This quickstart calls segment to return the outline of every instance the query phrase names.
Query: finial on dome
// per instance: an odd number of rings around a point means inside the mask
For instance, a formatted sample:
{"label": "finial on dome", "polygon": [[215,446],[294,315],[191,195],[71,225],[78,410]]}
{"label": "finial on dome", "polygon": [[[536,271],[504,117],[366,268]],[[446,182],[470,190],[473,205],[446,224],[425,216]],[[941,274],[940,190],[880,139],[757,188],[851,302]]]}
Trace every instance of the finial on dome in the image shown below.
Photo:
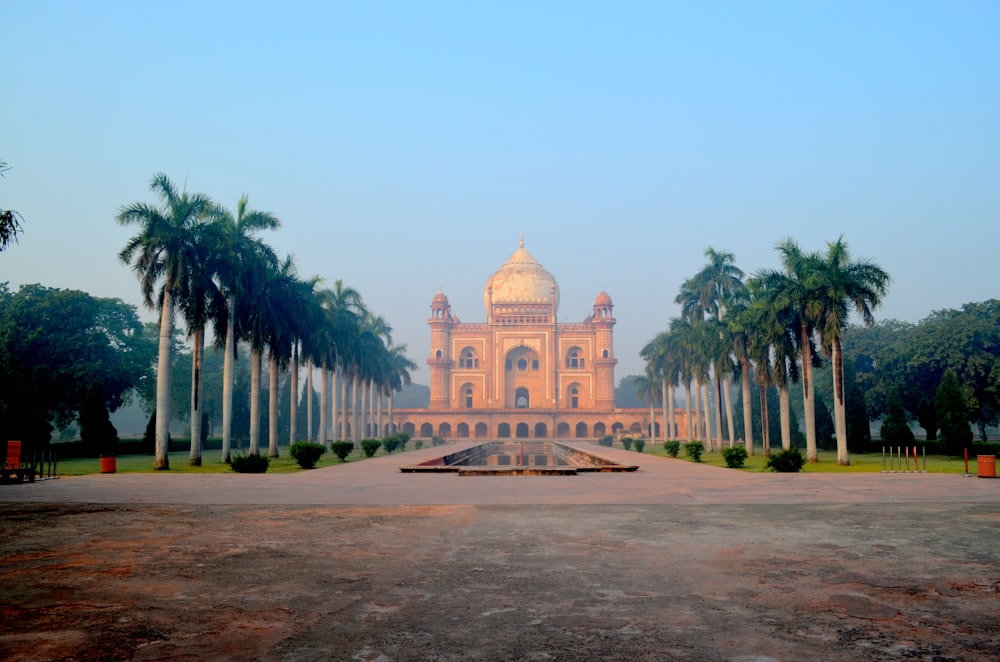
{"label": "finial on dome", "polygon": [[524,249],[524,236],[523,229],[520,233],[519,247]]}

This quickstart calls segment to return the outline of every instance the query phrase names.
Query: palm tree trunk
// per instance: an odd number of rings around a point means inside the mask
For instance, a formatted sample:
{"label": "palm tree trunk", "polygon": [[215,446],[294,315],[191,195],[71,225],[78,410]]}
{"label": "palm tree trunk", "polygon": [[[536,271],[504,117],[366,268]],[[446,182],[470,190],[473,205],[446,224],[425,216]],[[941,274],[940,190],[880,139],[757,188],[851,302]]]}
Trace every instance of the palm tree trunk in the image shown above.
{"label": "palm tree trunk", "polygon": [[269,354],[269,403],[268,458],[278,458],[278,441],[277,437],[278,421],[278,391],[279,387],[278,382],[279,370],[277,360],[273,350]]}
{"label": "palm tree trunk", "polygon": [[344,440],[348,438],[347,432],[348,428],[348,380],[343,371],[342,366],[338,365],[336,369],[340,386],[340,399],[341,411],[340,434],[339,439]]}
{"label": "palm tree trunk", "polygon": [[159,332],[158,361],[156,391],[156,418],[154,470],[169,470],[168,450],[170,411],[171,366],[173,317],[173,305],[171,289],[165,285],[163,291]]}
{"label": "palm tree trunk", "polygon": [[190,445],[189,462],[190,466],[202,466],[202,387],[201,382],[204,347],[204,329],[196,329],[193,334],[192,343],[192,377],[191,400],[190,429]]}
{"label": "palm tree trunk", "polygon": [[806,435],[807,462],[818,462],[817,439],[816,440],[814,388],[812,377],[812,362],[808,331],[807,327],[803,324],[800,328],[800,342],[802,357],[802,369],[803,401]]}
{"label": "palm tree trunk", "polygon": [[340,407],[337,406],[337,377],[340,370],[335,366],[330,372],[330,429],[333,430],[333,436],[340,438],[337,434],[337,417]]}
{"label": "palm tree trunk", "polygon": [[298,342],[296,341],[293,346],[293,355],[290,367],[290,374],[289,378],[290,388],[290,410],[289,433],[289,447],[297,441],[297,418],[298,396]]}
{"label": "palm tree trunk", "polygon": [[328,402],[329,394],[328,390],[329,384],[328,375],[329,371],[324,360],[320,373],[321,382],[320,395],[319,430],[320,438],[320,443],[329,446],[329,434],[326,403]]}
{"label": "palm tree trunk", "polygon": [[702,433],[701,437],[705,442],[707,450],[711,453],[714,449],[711,432],[710,421],[710,403],[708,385],[708,380],[699,382],[699,391],[701,403],[700,410],[700,422]]}
{"label": "palm tree trunk", "polygon": [[728,373],[724,378],[724,396],[727,414],[727,423],[729,442],[730,447],[734,446],[735,435],[734,420],[734,412],[732,400],[732,380]]}
{"label": "palm tree trunk", "polygon": [[394,404],[394,391],[390,390],[387,401],[388,430],[388,434],[392,435],[396,433],[396,426],[395,426],[393,410]]}
{"label": "palm tree trunk", "polygon": [[248,455],[259,455],[260,427],[260,397],[262,362],[261,352],[251,351],[251,381],[250,404],[250,434]]}
{"label": "palm tree trunk", "polygon": [[695,424],[694,407],[692,395],[692,388],[693,380],[685,382],[686,398],[686,419],[686,429],[687,441],[690,442],[694,439],[694,426]]}
{"label": "palm tree trunk", "polygon": [[769,434],[768,408],[767,387],[763,381],[759,381],[759,385],[760,407],[761,405],[762,447],[764,457],[770,457]]}
{"label": "palm tree trunk", "polygon": [[750,365],[749,360],[740,360],[741,368],[741,390],[743,405],[744,431],[745,433],[745,447],[749,456],[753,455],[752,409],[750,381]]}
{"label": "palm tree trunk", "polygon": [[228,321],[223,369],[222,438],[221,462],[226,463],[230,462],[231,446],[232,410],[233,390],[233,367],[235,352],[235,331],[234,327],[235,311],[235,299],[230,297],[229,304]]}
{"label": "palm tree trunk", "polygon": [[313,434],[313,389],[312,385],[314,365],[310,358],[307,362],[306,385],[306,408],[307,428],[306,439],[311,442],[315,442],[315,438]]}
{"label": "palm tree trunk", "polygon": [[376,390],[376,404],[377,408],[376,419],[376,424],[373,436],[373,438],[381,438],[383,435],[383,395],[380,390]]}
{"label": "palm tree trunk", "polygon": [[666,439],[672,439],[676,438],[675,411],[674,401],[675,391],[674,383],[667,386],[668,394],[668,402],[667,400],[668,410],[667,415],[668,415]]}
{"label": "palm tree trunk", "polygon": [[358,404],[361,390],[357,373],[354,373],[354,379],[351,380],[351,439],[356,447],[358,440],[358,428],[361,424],[360,414]]}
{"label": "palm tree trunk", "polygon": [[835,426],[837,441],[838,464],[847,467],[850,463],[847,444],[846,427],[846,407],[844,390],[843,358],[841,344],[838,339],[833,339],[831,356],[833,367]]}
{"label": "palm tree trunk", "polygon": [[717,375],[713,381],[714,413],[716,424],[715,432],[717,448],[721,453],[723,446],[722,423],[721,384],[721,380]]}
{"label": "palm tree trunk", "polygon": [[791,447],[791,424],[790,395],[788,385],[786,384],[779,387],[779,402],[781,422],[782,448],[789,451]]}

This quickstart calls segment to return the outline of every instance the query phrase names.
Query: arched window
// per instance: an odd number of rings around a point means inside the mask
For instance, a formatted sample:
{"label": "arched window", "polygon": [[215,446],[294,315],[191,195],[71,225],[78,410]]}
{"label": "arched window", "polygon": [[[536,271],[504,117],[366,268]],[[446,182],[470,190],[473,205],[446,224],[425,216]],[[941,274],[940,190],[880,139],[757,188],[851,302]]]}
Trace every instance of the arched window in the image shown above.
{"label": "arched window", "polygon": [[529,434],[528,435],[529,429],[528,424],[523,422],[517,424],[516,429],[516,438],[528,438]]}
{"label": "arched window", "polygon": [[430,423],[422,423],[420,430],[420,436],[429,439],[433,436],[433,425]]}
{"label": "arched window", "polygon": [[515,408],[528,408],[530,405],[530,396],[527,388],[522,387],[515,390]]}
{"label": "arched window", "polygon": [[535,438],[543,439],[547,437],[547,427],[545,423],[540,422],[535,424],[534,433]]}
{"label": "arched window", "polygon": [[498,437],[503,438],[510,438],[510,425],[507,423],[500,423],[498,427]]}
{"label": "arched window", "polygon": [[567,353],[565,360],[565,368],[579,368],[583,367],[583,360],[581,356],[581,350],[577,347],[572,347]]}
{"label": "arched window", "polygon": [[576,409],[574,408],[579,408],[579,390],[576,386],[570,387],[570,407]]}
{"label": "arched window", "polygon": [[465,407],[471,409],[473,406],[473,390],[471,387],[467,387],[464,391]]}
{"label": "arched window", "polygon": [[602,357],[606,359],[607,358],[609,358],[609,351],[606,349],[604,349],[602,353]]}
{"label": "arched window", "polygon": [[576,426],[575,434],[576,438],[587,438],[587,424],[584,422],[579,422]]}
{"label": "arched window", "polygon": [[463,422],[458,424],[457,429],[457,436],[460,438],[469,438],[469,427],[467,423]]}
{"label": "arched window", "polygon": [[476,424],[475,429],[475,438],[483,438],[487,436],[488,429],[486,423],[481,422]]}
{"label": "arched window", "polygon": [[440,359],[441,359],[443,355],[441,350],[436,350],[435,354],[435,358]]}
{"label": "arched window", "polygon": [[460,354],[459,361],[459,368],[478,368],[478,358],[476,355],[475,350],[471,347],[464,347]]}
{"label": "arched window", "polygon": [[519,371],[523,371],[527,370],[528,364],[527,360],[523,358],[522,358],[518,360],[517,364],[517,368]]}

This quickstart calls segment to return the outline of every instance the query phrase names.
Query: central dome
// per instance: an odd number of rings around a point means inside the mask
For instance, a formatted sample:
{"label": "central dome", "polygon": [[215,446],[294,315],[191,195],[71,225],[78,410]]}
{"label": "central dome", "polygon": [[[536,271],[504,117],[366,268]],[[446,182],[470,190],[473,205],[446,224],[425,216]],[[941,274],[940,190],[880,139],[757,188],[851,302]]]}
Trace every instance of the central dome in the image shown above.
{"label": "central dome", "polygon": [[559,288],[554,278],[524,247],[524,241],[522,236],[518,248],[504,264],[488,279],[484,292],[484,302],[488,316],[490,312],[490,292],[492,288],[492,300],[493,304],[542,303],[553,303],[557,311],[559,302]]}

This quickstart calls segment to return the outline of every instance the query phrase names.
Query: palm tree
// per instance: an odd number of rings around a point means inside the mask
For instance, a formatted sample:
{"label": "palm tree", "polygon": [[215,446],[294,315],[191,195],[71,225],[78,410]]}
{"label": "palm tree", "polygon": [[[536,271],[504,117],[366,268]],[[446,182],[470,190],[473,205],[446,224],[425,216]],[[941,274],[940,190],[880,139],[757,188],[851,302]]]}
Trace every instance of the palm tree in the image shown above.
{"label": "palm tree", "polygon": [[400,345],[389,345],[388,350],[388,362],[389,370],[383,383],[383,387],[388,399],[389,434],[394,434],[396,430],[393,415],[393,409],[394,393],[403,387],[411,385],[411,377],[410,372],[417,369],[417,365],[406,357],[406,344]]}
{"label": "palm tree", "polygon": [[[230,461],[232,415],[233,367],[236,351],[237,338],[245,334],[237,327],[237,308],[244,294],[253,288],[267,269],[277,267],[277,259],[272,249],[253,236],[256,231],[280,228],[280,221],[270,213],[248,209],[248,196],[244,194],[238,201],[235,216],[220,207],[221,222],[225,230],[225,243],[219,254],[221,264],[217,270],[222,290],[226,296],[228,317],[224,338],[222,448],[221,462]],[[216,338],[217,344],[223,335],[217,333]]]}
{"label": "palm tree", "polygon": [[655,440],[655,405],[661,394],[661,382],[657,376],[654,368],[649,364],[647,364],[644,374],[634,377],[634,384],[637,390],[637,395],[641,401],[644,399],[648,401],[650,409],[649,435],[651,440]]}
{"label": "palm tree", "polygon": [[827,242],[827,251],[821,257],[818,267],[819,314],[815,318],[822,347],[831,358],[833,371],[835,422],[839,465],[849,465],[847,443],[842,340],[852,309],[861,316],[866,326],[874,325],[873,310],[881,305],[890,281],[889,275],[879,266],[868,260],[852,261],[848,247],[841,236],[836,242]]}
{"label": "palm tree", "polygon": [[278,426],[278,403],[280,371],[288,366],[292,357],[292,349],[299,335],[296,325],[298,318],[296,291],[300,286],[292,256],[287,256],[278,269],[272,273],[267,285],[264,298],[258,301],[257,315],[263,318],[261,324],[265,335],[269,361],[269,409],[268,456],[275,459],[279,456],[277,432]]}
{"label": "palm tree", "polygon": [[778,243],[776,247],[780,255],[783,271],[763,270],[756,273],[754,277],[775,299],[775,305],[791,310],[790,322],[798,328],[798,349],[801,360],[801,379],[803,386],[803,404],[805,423],[807,462],[818,462],[818,456],[815,420],[815,402],[812,372],[820,361],[814,350],[813,336],[817,319],[824,306],[818,294],[820,258],[817,253],[804,253],[793,239],[787,238]]}
{"label": "palm tree", "polygon": [[[733,302],[743,296],[745,286],[743,282],[744,272],[735,266],[735,256],[732,252],[718,251],[711,246],[705,249],[704,255],[709,261],[695,277],[695,281],[702,283],[700,290],[705,301],[707,312],[714,315],[715,319],[720,323],[719,332],[726,344],[731,346],[731,339],[728,333],[728,326],[724,324]],[[734,429],[732,396],[732,370],[724,369],[732,365],[731,360],[725,362],[723,355],[717,357],[722,363],[723,370],[716,370],[716,379],[721,371],[724,397],[726,403],[730,445],[733,445]]]}
{"label": "palm tree", "polygon": [[[204,221],[213,211],[213,204],[206,195],[178,192],[167,176],[159,172],[151,179],[150,188],[160,199],[161,205],[157,207],[143,202],[136,202],[121,208],[115,220],[121,225],[141,225],[140,232],[130,239],[119,254],[120,261],[131,265],[139,280],[144,303],[151,310],[158,305],[160,310],[159,343],[156,395],[156,423],[154,469],[161,470],[169,469],[167,450],[170,417],[170,379],[172,338],[174,314],[174,296],[185,291],[186,282],[196,249],[196,241]],[[161,286],[158,296],[154,295],[158,282]]]}
{"label": "palm tree", "polygon": [[741,392],[743,411],[745,446],[748,454],[753,455],[753,437],[752,404],[750,398],[750,379],[752,359],[751,338],[753,331],[753,323],[748,310],[750,306],[750,294],[744,289],[730,300],[730,314],[728,318],[729,337],[732,343],[733,354],[740,368],[739,376],[741,384]]}
{"label": "palm tree", "polygon": [[[327,308],[330,327],[330,362],[324,368],[324,376],[331,373],[335,374],[333,401],[334,405],[333,430],[336,435],[338,399],[340,406],[340,428],[339,439],[347,439],[347,371],[352,362],[358,336],[359,321],[366,314],[362,298],[359,292],[338,278],[328,292],[325,304]],[[336,394],[338,382],[340,386],[340,395]],[[323,408],[327,407],[324,400]]]}
{"label": "palm tree", "polygon": [[185,292],[178,299],[178,306],[185,321],[192,344],[192,374],[190,420],[190,447],[189,462],[191,466],[200,466],[202,461],[202,368],[205,340],[205,328],[211,321],[217,338],[224,334],[227,324],[227,310],[226,301],[215,279],[217,270],[225,270],[226,266],[219,263],[218,257],[225,240],[225,227],[214,212],[212,222],[202,224],[201,230],[195,237]]}
{"label": "palm tree", "polygon": [[752,278],[748,286],[753,293],[754,306],[761,308],[757,322],[762,338],[769,346],[771,366],[770,376],[779,393],[779,405],[782,447],[786,450],[791,449],[791,416],[789,384],[799,381],[799,371],[796,359],[798,352],[796,343],[797,327],[794,310],[774,292],[762,288],[760,281]]}

